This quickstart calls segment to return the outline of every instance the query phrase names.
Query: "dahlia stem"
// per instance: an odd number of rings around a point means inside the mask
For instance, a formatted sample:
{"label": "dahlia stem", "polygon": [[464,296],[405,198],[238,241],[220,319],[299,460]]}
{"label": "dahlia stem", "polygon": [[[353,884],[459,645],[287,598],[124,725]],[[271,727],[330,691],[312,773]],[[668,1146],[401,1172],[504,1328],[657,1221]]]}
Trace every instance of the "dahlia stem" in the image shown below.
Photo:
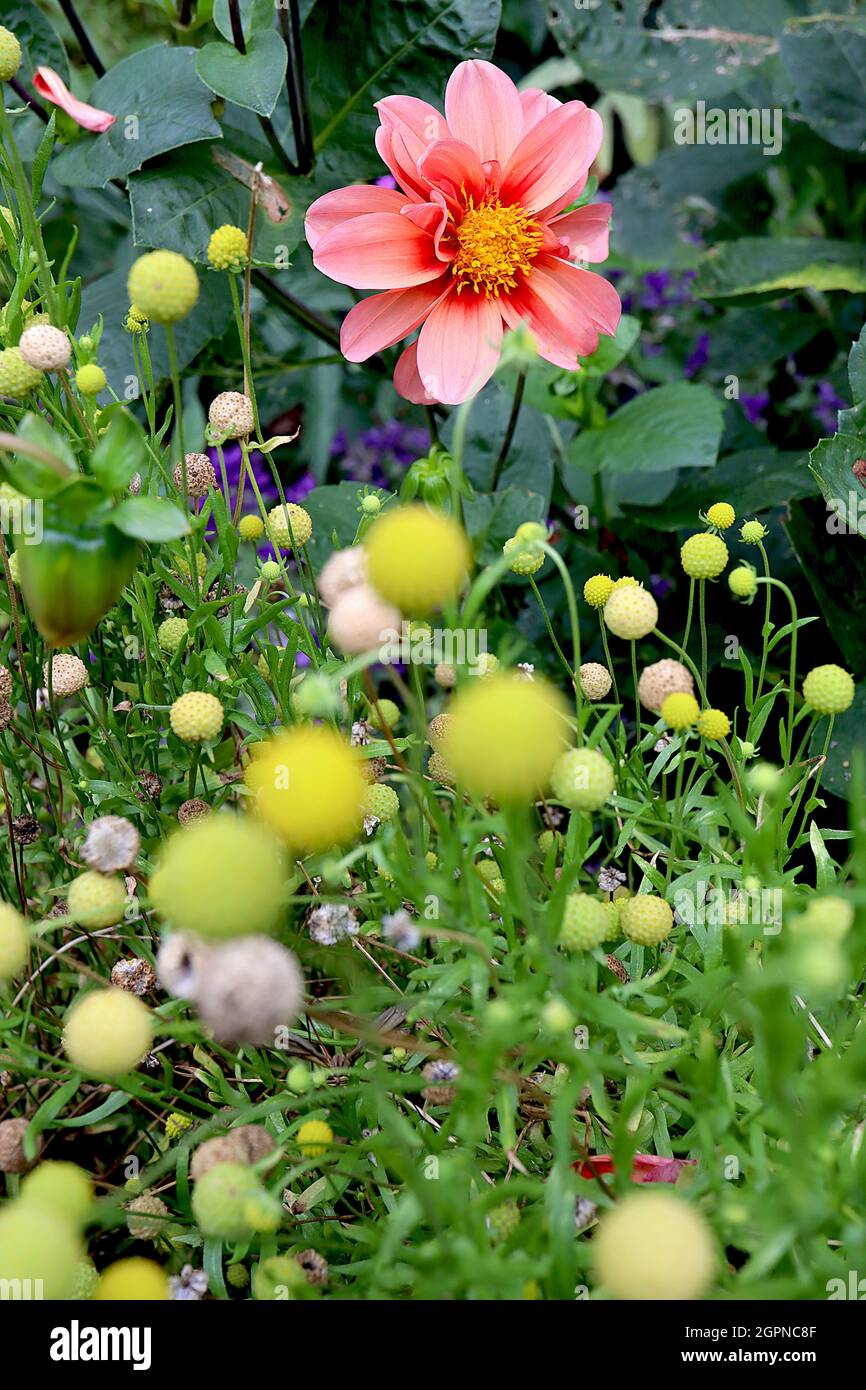
{"label": "dahlia stem", "polygon": [[[296,175],[301,171],[288,157],[280,142],[270,117],[259,114],[259,122],[277,159],[290,174]],[[233,45],[239,54],[246,55],[247,47],[238,0],[228,0],[228,6]]]}
{"label": "dahlia stem", "polygon": [[15,76],[9,79],[9,84],[20,98],[25,102],[42,121],[43,123],[47,124],[49,120],[49,116],[42,106],[23,86]]}
{"label": "dahlia stem", "polygon": [[303,55],[300,15],[297,0],[289,0],[289,11],[282,4],[278,10],[280,28],[288,53],[287,92],[292,118],[298,174],[307,175],[312,170],[314,154],[309,114],[309,103]]}
{"label": "dahlia stem", "polygon": [[59,0],[60,6],[70,25],[86,60],[96,74],[98,78],[103,76],[106,70],[93,45],[83,23],[79,17],[72,0]]}
{"label": "dahlia stem", "polygon": [[[308,330],[330,345],[335,351],[340,352],[340,334],[337,328],[298,300],[259,269],[253,270],[253,280],[271,302],[279,304],[287,313]],[[381,374],[386,374],[386,368],[380,359],[373,358],[366,365]]]}
{"label": "dahlia stem", "polygon": [[510,414],[502,444],[492,472],[488,491],[494,492],[498,484],[499,478],[508,456],[514,436],[517,424],[524,392],[526,379],[526,372],[520,372],[517,379]]}

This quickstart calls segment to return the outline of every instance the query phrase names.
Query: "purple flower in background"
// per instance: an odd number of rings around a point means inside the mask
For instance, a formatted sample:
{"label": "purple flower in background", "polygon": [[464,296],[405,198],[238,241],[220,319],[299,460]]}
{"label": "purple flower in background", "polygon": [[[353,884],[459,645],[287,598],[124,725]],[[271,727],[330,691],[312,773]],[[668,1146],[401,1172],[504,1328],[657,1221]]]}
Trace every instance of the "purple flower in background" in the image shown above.
{"label": "purple flower in background", "polygon": [[707,365],[709,358],[710,334],[705,332],[700,334],[684,365],[684,375],[688,378],[693,377],[696,373]]}
{"label": "purple flower in background", "polygon": [[287,502],[299,503],[313,491],[317,485],[317,479],[308,469],[293,483],[284,487],[284,493]]}
{"label": "purple flower in background", "polygon": [[331,446],[331,456],[337,459],[340,472],[344,478],[384,488],[399,480],[408,465],[427,452],[429,440],[426,430],[393,419],[366,429],[350,442],[342,429],[336,434]]}
{"label": "purple flower in background", "polygon": [[[279,493],[272,476],[270,466],[262,454],[253,450],[250,454],[251,467],[264,503],[268,506],[274,506],[279,499]],[[236,502],[242,467],[242,455],[239,443],[228,443],[223,448],[226,478],[229,489],[228,505],[232,511]],[[222,479],[218,451],[214,448],[209,448],[208,453],[215,470],[218,483],[222,488]],[[245,499],[249,499],[253,507],[257,507],[255,495],[247,477],[244,493]],[[215,534],[215,527],[211,521],[208,526],[208,534]]]}
{"label": "purple flower in background", "polygon": [[397,182],[393,175],[389,174],[385,174],[377,178],[373,181],[375,186],[393,190],[397,190]]}
{"label": "purple flower in background", "polygon": [[813,412],[814,416],[828,433],[832,434],[836,432],[837,426],[837,412],[847,408],[847,403],[839,397],[831,382],[825,380],[817,382],[817,389],[818,401]]}
{"label": "purple flower in background", "polygon": [[751,424],[756,425],[762,422],[764,414],[770,404],[770,396],[768,392],[760,392],[752,395],[746,394],[740,395],[740,403],[746,417]]}
{"label": "purple flower in background", "polygon": [[655,599],[660,600],[671,591],[672,586],[669,581],[659,574],[651,574],[649,577],[649,589]]}

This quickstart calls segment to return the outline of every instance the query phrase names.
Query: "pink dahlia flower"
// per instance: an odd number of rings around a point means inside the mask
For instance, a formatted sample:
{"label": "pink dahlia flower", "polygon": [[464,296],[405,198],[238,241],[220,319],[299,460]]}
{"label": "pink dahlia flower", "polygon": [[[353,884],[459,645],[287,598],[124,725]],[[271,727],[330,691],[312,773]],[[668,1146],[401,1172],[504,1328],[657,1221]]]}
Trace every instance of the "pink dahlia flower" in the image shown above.
{"label": "pink dahlia flower", "polygon": [[613,335],[622,312],[619,297],[609,281],[572,263],[603,261],[608,254],[609,204],[597,204],[566,211],[581,193],[602,138],[601,117],[578,100],[563,103],[537,89],[519,92],[507,74],[486,61],[460,63],[447,82],[444,117],[426,102],[409,96],[392,96],[378,102],[377,148],[398,186],[352,185],[319,197],[307,211],[306,234],[318,270],[352,288],[384,291],[353,306],[342,325],[341,348],[348,360],[361,361],[409,336],[420,327],[418,338],[401,355],[394,374],[396,390],[413,402],[458,404],[487,383],[498,362],[504,329],[528,323],[542,358],[573,370],[579,358],[595,351],[600,333]]}
{"label": "pink dahlia flower", "polygon": [[76,98],[56,72],[48,66],[41,66],[34,69],[33,86],[40,96],[61,108],[83,129],[98,133],[108,130],[116,121],[115,115],[90,105]]}

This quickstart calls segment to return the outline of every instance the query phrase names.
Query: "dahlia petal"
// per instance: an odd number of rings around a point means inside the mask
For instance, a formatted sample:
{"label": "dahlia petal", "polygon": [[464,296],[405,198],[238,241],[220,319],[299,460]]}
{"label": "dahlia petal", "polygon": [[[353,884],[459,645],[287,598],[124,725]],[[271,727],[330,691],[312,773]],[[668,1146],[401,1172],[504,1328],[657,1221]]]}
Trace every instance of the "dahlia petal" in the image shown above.
{"label": "dahlia petal", "polygon": [[568,259],[597,263],[606,260],[609,253],[609,228],[612,206],[607,203],[597,203],[583,207],[553,219],[546,229],[568,244]]}
{"label": "dahlia petal", "polygon": [[305,221],[305,233],[308,244],[314,249],[321,238],[336,225],[350,218],[374,212],[399,212],[407,204],[405,195],[397,191],[373,185],[359,184],[341,188],[325,194],[314,201],[307,210]]}
{"label": "dahlia petal", "polygon": [[395,388],[400,396],[414,404],[425,405],[435,404],[435,399],[427,391],[419,375],[417,365],[417,341],[408,345],[399,358],[394,371],[393,380]]}
{"label": "dahlia petal", "polygon": [[470,145],[460,140],[451,139],[433,142],[418,160],[418,173],[434,189],[440,191],[452,208],[462,207],[469,196],[478,204],[484,196],[486,181],[485,172],[478,156]]}
{"label": "dahlia petal", "polygon": [[560,106],[561,102],[556,98],[537,88],[528,88],[519,93],[524,120],[523,133],[525,134],[532,128],[545,116]]}
{"label": "dahlia petal", "polygon": [[353,306],[343,321],[340,338],[341,351],[349,361],[360,362],[400,341],[414,330],[451,286],[451,277],[447,274],[439,281],[406,289],[390,290],[370,297]]}
{"label": "dahlia petal", "polygon": [[508,327],[515,328],[525,321],[536,339],[540,356],[557,365],[573,371],[578,365],[577,357],[588,356],[597,348],[600,331],[613,336],[621,314],[621,304],[613,286],[597,274],[577,268],[559,258],[542,253],[533,265],[531,272],[502,303],[502,312]]}
{"label": "dahlia petal", "polygon": [[428,233],[398,213],[385,212],[367,214],[349,219],[328,231],[318,242],[313,253],[314,264],[320,271],[341,283],[360,289],[384,289],[405,288],[435,279],[442,273],[442,262],[437,258],[433,239]]}
{"label": "dahlia petal", "polygon": [[497,160],[504,168],[521,139],[524,121],[523,112],[517,88],[507,74],[493,64],[482,60],[469,60],[459,64],[451,75],[446,88],[445,109],[448,126],[454,137],[471,145],[482,161]]}
{"label": "dahlia petal", "polygon": [[418,339],[417,364],[419,375],[428,392],[435,400],[444,404],[459,404],[480,390],[492,376],[499,359],[503,329],[499,300],[474,293],[458,294],[455,289],[439,303],[425,320]]}
{"label": "dahlia petal", "polygon": [[40,66],[34,70],[33,85],[38,94],[63,110],[83,129],[98,133],[108,130],[115,122],[116,116],[106,111],[94,107],[76,98],[54,70],[46,66]]}
{"label": "dahlia petal", "polygon": [[584,178],[600,147],[604,127],[599,114],[578,101],[572,101],[558,107],[547,114],[525,134],[513,154],[504,174],[500,195],[504,202],[519,202],[525,209],[538,215],[550,208],[556,209],[567,206],[567,195],[580,177]]}
{"label": "dahlia petal", "polygon": [[397,95],[385,98],[375,104],[382,124],[376,134],[376,149],[401,186],[422,198],[426,197],[426,189],[417,176],[417,162],[428,146],[436,140],[449,138],[451,134],[445,120],[439,112],[427,102],[414,97]]}
{"label": "dahlia petal", "polygon": [[431,201],[427,203],[404,204],[402,214],[416,226],[428,233],[433,240],[435,253],[441,261],[446,262],[453,260],[456,253],[456,247],[441,248],[441,239],[448,226],[448,212],[444,198],[438,190],[432,190]]}

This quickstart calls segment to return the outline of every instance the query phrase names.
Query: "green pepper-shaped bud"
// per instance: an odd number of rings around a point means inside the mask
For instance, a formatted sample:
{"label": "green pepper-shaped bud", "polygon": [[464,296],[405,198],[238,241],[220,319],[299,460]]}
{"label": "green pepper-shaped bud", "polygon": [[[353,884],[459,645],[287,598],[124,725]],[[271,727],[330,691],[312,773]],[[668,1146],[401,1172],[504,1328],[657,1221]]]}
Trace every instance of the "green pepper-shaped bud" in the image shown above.
{"label": "green pepper-shaped bud", "polygon": [[71,646],[86,636],[115,603],[133,572],[140,548],[138,541],[120,532],[102,511],[83,517],[65,520],[53,503],[45,503],[41,541],[28,544],[20,539],[16,547],[22,593],[30,615],[46,642],[55,647]]}

